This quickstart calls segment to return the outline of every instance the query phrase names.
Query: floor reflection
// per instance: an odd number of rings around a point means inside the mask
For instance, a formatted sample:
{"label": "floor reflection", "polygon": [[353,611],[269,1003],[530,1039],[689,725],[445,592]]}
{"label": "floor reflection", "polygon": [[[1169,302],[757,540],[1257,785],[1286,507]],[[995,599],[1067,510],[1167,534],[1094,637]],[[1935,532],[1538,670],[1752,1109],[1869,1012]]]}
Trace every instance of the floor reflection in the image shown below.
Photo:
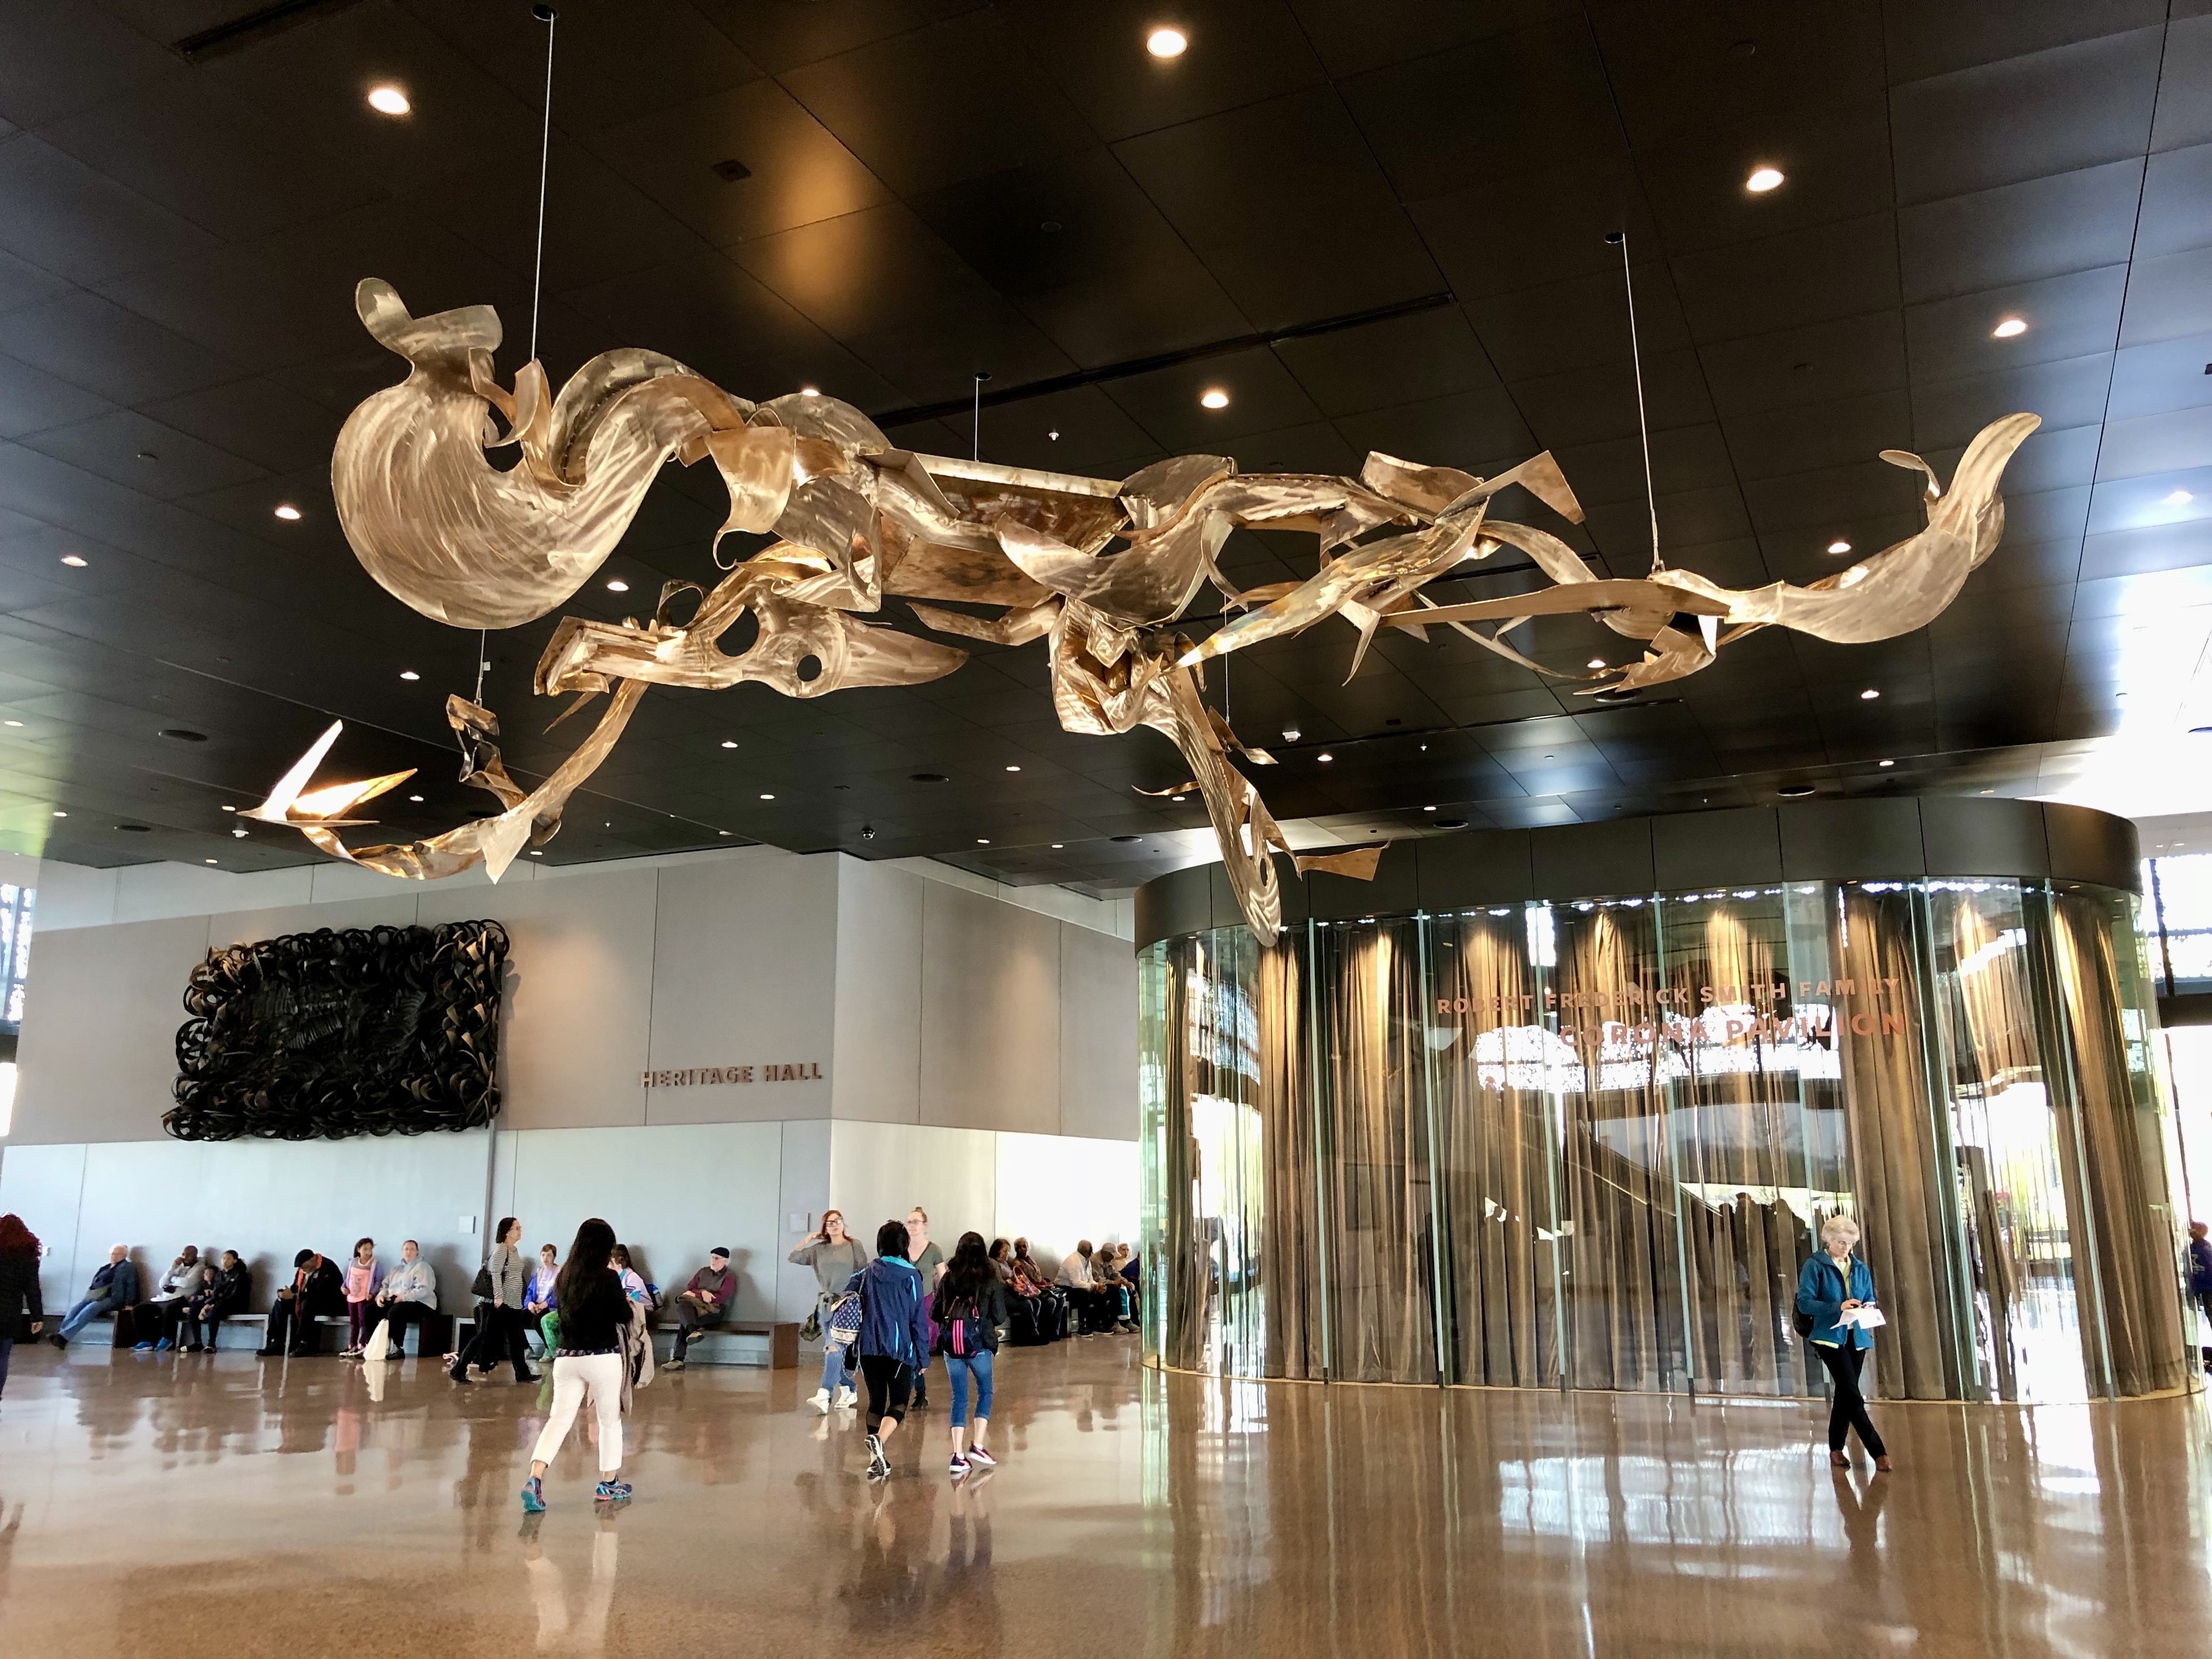
{"label": "floor reflection", "polygon": [[524,1522],[515,1493],[547,1403],[544,1389],[495,1382],[458,1389],[414,1361],[374,1378],[333,1358],[265,1366],[243,1353],[209,1360],[21,1350],[0,1413],[0,1629],[25,1654],[319,1652],[354,1633],[380,1652],[599,1654],[906,1650],[988,1656],[1561,1655],[1663,1652],[2060,1654],[2200,1650],[2208,1613],[2208,1430],[2201,1398],[2024,1410],[1877,1404],[1899,1474],[1828,1468],[1818,1406],[1596,1395],[1258,1384],[1144,1372],[1125,1340],[1103,1337],[1005,1355],[994,1439],[1005,1466],[951,1483],[941,1405],[892,1443],[893,1479],[866,1483],[858,1425],[805,1408],[811,1375],[699,1368],[643,1391],[629,1425],[637,1499],[615,1513],[589,1502],[596,1454],[580,1435],[552,1468],[548,1515]]}

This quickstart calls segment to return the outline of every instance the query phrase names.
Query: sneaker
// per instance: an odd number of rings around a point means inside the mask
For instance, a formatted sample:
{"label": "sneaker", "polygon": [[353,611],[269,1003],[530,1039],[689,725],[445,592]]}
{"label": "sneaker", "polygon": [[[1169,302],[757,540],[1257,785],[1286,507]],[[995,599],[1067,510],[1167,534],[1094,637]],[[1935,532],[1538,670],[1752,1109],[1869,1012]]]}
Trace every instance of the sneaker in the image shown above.
{"label": "sneaker", "polygon": [[872,1481],[885,1479],[890,1471],[878,1435],[872,1434],[866,1437],[870,1457],[866,1477]]}
{"label": "sneaker", "polygon": [[134,1346],[133,1352],[152,1352],[156,1345],[151,1339],[137,1343]]}
{"label": "sneaker", "polygon": [[186,1353],[197,1354],[205,1351],[205,1345],[197,1342],[193,1342],[187,1345],[184,1350]]}
{"label": "sneaker", "polygon": [[857,1395],[856,1391],[849,1387],[841,1387],[838,1390],[834,1402],[838,1407],[851,1408],[856,1404]]}
{"label": "sneaker", "polygon": [[156,1352],[167,1351],[173,1348],[175,1345],[172,1339],[165,1337],[155,1341],[155,1347]]}
{"label": "sneaker", "polygon": [[339,1358],[350,1359],[362,1358],[365,1350],[359,1347],[349,1347],[340,1350]]}
{"label": "sneaker", "polygon": [[830,1391],[825,1388],[818,1388],[810,1398],[809,1402],[817,1413],[826,1415],[830,1408],[831,1398]]}
{"label": "sneaker", "polygon": [[542,1478],[534,1476],[526,1480],[520,1493],[523,1508],[526,1513],[534,1515],[544,1513],[546,1507],[543,1492]]}
{"label": "sneaker", "polygon": [[951,1455],[948,1465],[948,1474],[955,1479],[966,1475],[969,1470],[969,1462],[957,1451]]}
{"label": "sneaker", "polygon": [[601,1480],[595,1488],[595,1501],[613,1502],[629,1498],[634,1492],[630,1484],[617,1480]]}
{"label": "sneaker", "polygon": [[981,1445],[972,1445],[967,1449],[966,1456],[969,1463],[985,1468],[995,1467],[999,1461]]}
{"label": "sneaker", "polygon": [[684,1359],[672,1358],[659,1368],[661,1371],[667,1372],[680,1371],[686,1368],[687,1362]]}
{"label": "sneaker", "polygon": [[273,1358],[283,1357],[284,1351],[281,1346],[264,1346],[255,1351],[257,1357],[266,1358]]}
{"label": "sneaker", "polygon": [[48,1340],[58,1350],[65,1350],[69,1344],[69,1339],[57,1332],[51,1334]]}

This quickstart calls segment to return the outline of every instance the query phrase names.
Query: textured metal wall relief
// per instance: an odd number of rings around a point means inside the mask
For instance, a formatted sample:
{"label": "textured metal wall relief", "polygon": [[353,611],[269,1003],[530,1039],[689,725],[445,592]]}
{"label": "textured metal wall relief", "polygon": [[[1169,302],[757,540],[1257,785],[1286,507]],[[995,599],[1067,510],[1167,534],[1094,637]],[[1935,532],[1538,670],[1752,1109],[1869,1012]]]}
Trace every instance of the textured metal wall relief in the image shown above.
{"label": "textured metal wall relief", "polygon": [[192,970],[183,1001],[191,1016],[176,1035],[179,1074],[163,1125],[171,1136],[193,1141],[253,1137],[298,1140],[463,1129],[489,1125],[498,1113],[497,1026],[508,939],[498,921],[478,921],[439,926],[315,931],[212,951]]}
{"label": "textured metal wall relief", "polygon": [[[298,828],[326,853],[397,876],[433,879],[481,862],[495,880],[522,850],[556,834],[566,801],[607,755],[647,685],[720,688],[754,679],[793,697],[935,679],[960,666],[967,653],[880,621],[891,596],[934,633],[1006,645],[1047,640],[1054,708],[1067,731],[1110,736],[1147,726],[1176,744],[1205,802],[1243,915],[1262,942],[1278,932],[1275,851],[1289,846],[1244,769],[1273,758],[1243,744],[1205,695],[1204,661],[1340,617],[1355,629],[1354,671],[1380,629],[1447,629],[1520,665],[1595,692],[1650,686],[1697,672],[1745,633],[1775,625],[1850,644],[1919,629],[1947,607],[2002,535],[2001,472],[2039,418],[2018,413],[1993,422],[1970,444],[1947,492],[1919,457],[1886,450],[1883,458],[1927,476],[1925,529],[1818,582],[1735,590],[1663,565],[1633,580],[1603,578],[1555,534],[1488,516],[1492,497],[1516,484],[1572,525],[1583,511],[1548,452],[1491,478],[1370,453],[1358,477],[1243,473],[1225,456],[1177,456],[1115,482],[897,450],[858,409],[804,392],[757,404],[725,392],[672,358],[630,348],[594,357],[555,394],[534,360],[505,388],[493,378],[501,323],[486,306],[415,319],[386,283],[366,279],[356,298],[368,331],[411,365],[404,382],[368,398],[346,421],[332,459],[335,499],[348,540],[379,584],[422,614],[466,629],[507,628],[544,617],[568,600],[613,550],[663,464],[711,462],[726,487],[729,514],[708,552],[723,574],[711,586],[672,581],[648,620],[562,619],[536,667],[537,693],[611,698],[589,737],[537,789],[525,793],[500,765],[493,712],[455,696],[447,714],[468,755],[463,778],[497,796],[501,813],[414,843],[349,849],[338,834],[352,810],[407,775],[308,788],[341,727],[334,726],[251,816]],[[1581,612],[1644,647],[1638,661],[1598,673],[1565,672],[1534,661],[1506,637],[1534,616]],[[1319,567],[1311,578],[1240,592],[1216,561],[1237,526],[1312,533]],[[1525,553],[1551,585],[1529,594],[1442,605],[1422,590],[1507,546]],[[1209,583],[1243,613],[1196,642],[1174,627]],[[717,550],[733,530],[775,538],[751,557],[724,566]],[[732,655],[718,643],[748,611],[758,623],[752,644]],[[510,445],[519,458],[502,471],[485,453]]]}

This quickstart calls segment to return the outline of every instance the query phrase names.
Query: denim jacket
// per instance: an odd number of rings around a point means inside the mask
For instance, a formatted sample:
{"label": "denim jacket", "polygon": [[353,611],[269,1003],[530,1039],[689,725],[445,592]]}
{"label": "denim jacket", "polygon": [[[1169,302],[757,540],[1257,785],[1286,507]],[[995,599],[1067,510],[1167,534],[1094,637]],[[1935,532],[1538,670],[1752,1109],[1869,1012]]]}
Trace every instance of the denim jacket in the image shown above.
{"label": "denim jacket", "polygon": [[[1841,1346],[1871,1347],[1875,1333],[1855,1326],[1847,1330],[1838,1324],[1845,1295],[1842,1273],[1824,1249],[1808,1259],[1801,1268],[1796,1297],[1796,1310],[1812,1319],[1814,1327],[1808,1340],[1814,1343]],[[1875,1288],[1870,1269],[1855,1255],[1850,1257],[1848,1297],[1864,1303],[1875,1301]]]}

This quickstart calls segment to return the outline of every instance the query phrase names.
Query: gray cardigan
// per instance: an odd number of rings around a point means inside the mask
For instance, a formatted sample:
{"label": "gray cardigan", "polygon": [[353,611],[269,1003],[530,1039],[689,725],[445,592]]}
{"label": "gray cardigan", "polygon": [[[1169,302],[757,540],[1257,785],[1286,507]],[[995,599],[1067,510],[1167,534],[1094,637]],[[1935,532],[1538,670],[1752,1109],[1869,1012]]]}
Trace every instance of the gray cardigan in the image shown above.
{"label": "gray cardigan", "polygon": [[497,1302],[504,1307],[520,1310],[524,1307],[531,1265],[536,1258],[514,1244],[496,1243],[490,1253],[489,1265]]}
{"label": "gray cardigan", "polygon": [[832,1297],[839,1294],[853,1274],[866,1267],[872,1257],[858,1241],[849,1237],[835,1244],[813,1237],[792,1250],[787,1259],[793,1264],[811,1267],[817,1279],[818,1293]]}

